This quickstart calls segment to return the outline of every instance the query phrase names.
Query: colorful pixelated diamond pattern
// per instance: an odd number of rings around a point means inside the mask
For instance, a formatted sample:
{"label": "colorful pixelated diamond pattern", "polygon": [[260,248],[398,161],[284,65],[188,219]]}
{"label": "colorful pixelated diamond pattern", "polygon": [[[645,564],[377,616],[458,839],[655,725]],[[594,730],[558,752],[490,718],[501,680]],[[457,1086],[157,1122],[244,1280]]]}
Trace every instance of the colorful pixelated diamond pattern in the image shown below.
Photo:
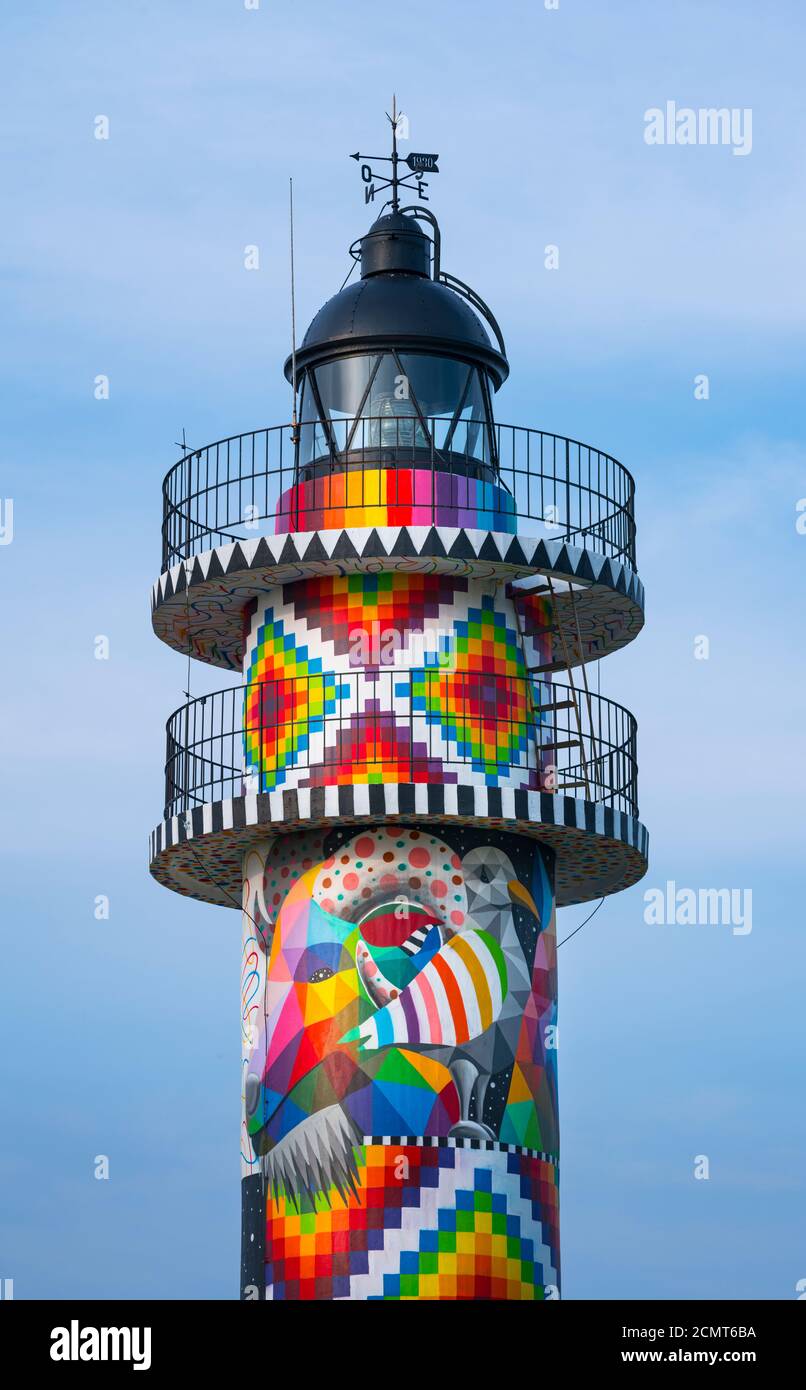
{"label": "colorful pixelated diamond pattern", "polygon": [[297,786],[417,782],[456,783],[466,770],[491,786],[504,785],[517,772],[516,786],[536,787],[535,723],[531,684],[514,621],[486,594],[473,601],[466,580],[437,575],[383,573],[311,578],[287,587],[281,603],[268,607],[259,620],[249,648],[244,719],[245,766],[264,792],[286,784],[293,767]]}
{"label": "colorful pixelated diamond pattern", "polygon": [[469,608],[467,620],[457,620],[453,633],[444,639],[439,658],[429,663],[439,668],[412,674],[413,709],[426,712],[429,724],[438,724],[447,740],[475,771],[483,774],[488,785],[495,785],[516,766],[524,765],[535,738],[535,720],[529,680],[517,632],[507,624],[505,614],[497,610],[491,597],[484,595],[480,607]]}
{"label": "colorful pixelated diamond pattern", "polygon": [[334,657],[349,656],[352,664],[373,667],[388,661],[392,640],[405,647],[412,632],[421,632],[427,623],[439,621],[442,608],[449,610],[467,591],[467,580],[440,575],[382,572],[378,574],[357,574],[345,576],[323,576],[295,582],[284,589],[284,603],[293,607],[294,621],[315,633],[318,644],[333,643]]}
{"label": "colorful pixelated diamond pattern", "polygon": [[286,631],[284,618],[275,618],[273,608],[268,608],[258,632],[247,671],[244,704],[244,749],[246,770],[262,773],[263,790],[272,790],[286,780],[287,770],[311,750],[311,736],[324,733],[326,716],[335,714],[339,682],[334,672],[323,672],[321,657],[310,657],[307,645],[297,646],[294,634]]}
{"label": "colorful pixelated diamond pattern", "polygon": [[480,1152],[465,1148],[370,1142],[357,1150],[359,1181],[354,1192],[326,1194],[303,1211],[284,1195],[270,1196],[267,1205],[266,1252],[267,1297],[278,1299],[472,1299],[541,1300],[548,1285],[558,1284],[558,1191],[556,1166],[536,1155],[519,1152]]}

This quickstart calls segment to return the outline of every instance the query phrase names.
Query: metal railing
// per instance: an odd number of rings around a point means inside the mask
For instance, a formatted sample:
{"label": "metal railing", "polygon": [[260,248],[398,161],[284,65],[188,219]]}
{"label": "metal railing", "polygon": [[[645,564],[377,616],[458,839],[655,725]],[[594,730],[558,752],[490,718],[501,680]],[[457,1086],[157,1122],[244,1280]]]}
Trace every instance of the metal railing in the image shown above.
{"label": "metal railing", "polygon": [[438,525],[445,474],[454,481],[449,488],[458,509],[480,497],[496,515],[503,509],[513,523],[538,522],[550,537],[592,547],[610,558],[626,560],[635,569],[634,483],[631,475],[618,461],[594,447],[559,435],[521,427],[462,420],[455,429],[447,418],[392,417],[334,421],[311,442],[312,424],[298,426],[306,453],[292,441],[290,425],[277,426],[227,438],[188,453],[168,472],[163,482],[162,569],[208,549],[268,533],[321,529],[323,500],[335,495],[331,480],[347,476],[351,481],[339,503],[340,525],[364,525],[365,508],[378,505],[378,471],[385,471],[394,490],[395,470],[426,470],[435,476],[420,511],[423,520]]}
{"label": "metal railing", "polygon": [[[555,682],[427,667],[415,670],[395,668],[300,677],[235,687],[197,698],[175,711],[167,721],[165,818],[181,814],[199,805],[255,791],[377,781],[515,785],[583,798],[637,816],[636,721],[628,711],[611,700]],[[442,717],[447,702],[451,718]]]}

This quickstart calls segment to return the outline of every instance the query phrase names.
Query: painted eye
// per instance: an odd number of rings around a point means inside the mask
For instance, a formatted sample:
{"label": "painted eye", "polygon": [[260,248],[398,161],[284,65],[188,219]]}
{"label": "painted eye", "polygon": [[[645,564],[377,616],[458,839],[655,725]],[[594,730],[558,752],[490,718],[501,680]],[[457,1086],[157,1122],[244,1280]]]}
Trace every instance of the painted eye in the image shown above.
{"label": "painted eye", "polygon": [[309,983],[321,983],[332,977],[333,973],[332,969],[326,966],[323,966],[313,971],[309,978]]}

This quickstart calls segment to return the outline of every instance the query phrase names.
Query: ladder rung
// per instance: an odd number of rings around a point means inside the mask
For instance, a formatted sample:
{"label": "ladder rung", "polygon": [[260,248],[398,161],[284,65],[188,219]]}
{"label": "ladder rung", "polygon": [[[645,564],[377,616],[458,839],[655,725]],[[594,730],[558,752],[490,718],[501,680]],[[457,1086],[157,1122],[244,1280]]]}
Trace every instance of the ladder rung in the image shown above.
{"label": "ladder rung", "polygon": [[539,751],[558,750],[573,747],[580,747],[582,742],[578,739],[567,739],[569,740],[545,742],[538,745]]}
{"label": "ladder rung", "polygon": [[549,703],[542,703],[538,705],[538,713],[560,710],[574,707],[574,701],[568,699]]}
{"label": "ladder rung", "polygon": [[575,781],[558,784],[551,790],[558,791],[574,788],[586,787],[587,784],[583,781]]}
{"label": "ladder rung", "polygon": [[530,674],[536,674],[554,671],[564,669],[564,662],[560,661],[555,661],[536,666],[527,668]]}

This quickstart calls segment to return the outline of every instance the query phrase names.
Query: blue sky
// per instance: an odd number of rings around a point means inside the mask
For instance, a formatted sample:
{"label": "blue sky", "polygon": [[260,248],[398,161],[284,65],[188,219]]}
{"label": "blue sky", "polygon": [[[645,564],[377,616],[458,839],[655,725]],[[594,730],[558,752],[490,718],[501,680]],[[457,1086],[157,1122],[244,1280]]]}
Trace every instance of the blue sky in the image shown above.
{"label": "blue sky", "polygon": [[[3,890],[0,1037],[0,1272],[23,1297],[236,1297],[239,1235],[239,927],[236,914],[170,896],[147,876],[147,834],[161,814],[164,719],[183,698],[185,664],[151,635],[147,591],[159,568],[160,484],[183,426],[195,444],[288,419],[287,176],[295,175],[299,323],[304,324],[347,273],[347,246],[368,224],[352,150],[379,148],[393,89],[411,122],[411,147],[441,152],[431,202],[442,223],[445,268],[471,283],[491,304],[506,334],[513,374],[496,402],[499,420],[568,433],[620,457],[637,478],[638,566],[647,590],[647,626],[636,643],[603,664],[602,689],[638,715],[641,810],[652,839],[646,882],[609,901],[559,955],[564,1297],[792,1298],[806,1272],[804,1170],[803,652],[805,536],[796,532],[796,501],[806,496],[803,426],[804,17],[799,3],[561,0],[557,11],[521,1],[381,4],[210,0],[103,6],[30,0],[5,7],[2,25],[2,449],[0,496],[14,498],[14,543],[0,548],[6,676],[1,689]],[[666,103],[753,109],[753,151],[740,159],[724,146],[648,147],[643,112]],[[643,890],[673,879],[679,886],[753,889],[753,930],[645,924]],[[231,682],[197,665],[194,693]],[[244,245],[260,245],[261,271],[243,271]],[[560,913],[561,939],[585,917],[587,908]],[[110,636],[110,661],[93,660],[95,635]],[[111,898],[109,922],[93,919],[96,894]],[[560,270],[544,270],[543,247],[560,246]],[[94,1155],[109,1155],[110,1180],[94,1180]],[[696,374],[709,374],[710,400],[693,399]],[[92,398],[97,374],[110,376],[110,400]],[[694,1181],[694,1157],[709,1156],[710,1180]],[[110,140],[93,138],[96,115],[110,117]],[[710,637],[710,659],[694,660],[695,636]]]}

